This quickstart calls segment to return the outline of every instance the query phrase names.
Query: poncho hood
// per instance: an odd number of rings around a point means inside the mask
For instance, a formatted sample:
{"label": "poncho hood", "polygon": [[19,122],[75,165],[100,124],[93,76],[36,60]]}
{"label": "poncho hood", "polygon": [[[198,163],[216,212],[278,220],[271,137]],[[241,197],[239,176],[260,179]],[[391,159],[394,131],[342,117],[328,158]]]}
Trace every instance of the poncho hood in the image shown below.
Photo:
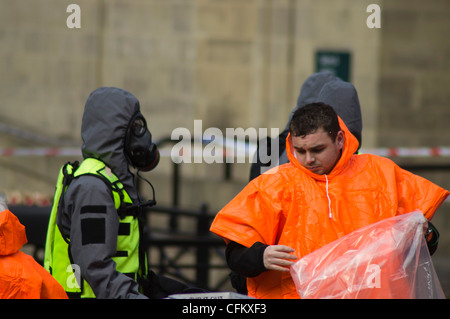
{"label": "poncho hood", "polygon": [[286,149],[289,160],[293,165],[309,176],[310,176],[316,180],[323,181],[327,179],[331,179],[335,176],[339,175],[342,171],[349,163],[352,157],[358,148],[359,143],[355,136],[351,134],[349,130],[342,119],[339,116],[339,122],[341,129],[344,133],[345,143],[342,152],[341,156],[332,171],[325,178],[325,175],[319,175],[312,172],[304,167],[295,157],[290,133],[286,139]]}
{"label": "poncho hood", "polygon": [[25,228],[20,222],[17,217],[8,210],[3,210],[5,211],[0,212],[0,256],[4,256],[11,255],[17,252],[21,249],[23,245],[27,243]]}

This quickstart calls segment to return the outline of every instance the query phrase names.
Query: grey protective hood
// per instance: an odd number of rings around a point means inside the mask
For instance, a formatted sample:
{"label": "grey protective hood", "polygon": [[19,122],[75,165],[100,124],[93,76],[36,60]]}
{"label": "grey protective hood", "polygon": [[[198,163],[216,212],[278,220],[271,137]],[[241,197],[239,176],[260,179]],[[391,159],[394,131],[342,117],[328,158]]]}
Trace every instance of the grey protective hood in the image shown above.
{"label": "grey protective hood", "polygon": [[286,129],[289,129],[289,123],[295,111],[300,107],[313,102],[323,102],[333,107],[338,115],[340,116],[353,135],[358,139],[359,147],[361,146],[362,120],[360,105],[358,95],[354,86],[350,83],[342,80],[329,72],[318,72],[308,77],[302,86],[296,105],[290,114]]}
{"label": "grey protective hood", "polygon": [[301,87],[296,106],[292,110],[289,116],[289,120],[288,121],[285,129],[289,131],[289,124],[294,112],[300,107],[313,102],[318,102],[317,98],[325,84],[331,81],[339,80],[340,79],[330,72],[319,72],[311,75],[307,78]]}
{"label": "grey protective hood", "polygon": [[322,102],[332,106],[336,112],[341,118],[350,131],[357,139],[359,143],[358,150],[361,146],[362,140],[362,118],[359,100],[357,92],[354,86],[350,83],[338,79],[326,83],[320,92],[318,98],[318,102]]}
{"label": "grey protective hood", "polygon": [[102,87],[93,91],[88,98],[86,103],[82,121],[81,135],[84,143],[82,147],[82,153],[84,158],[96,158],[102,161],[111,168],[124,185],[131,198],[136,200],[137,196],[137,191],[134,184],[134,176],[129,170],[129,162],[125,154],[124,147],[128,125],[133,115],[140,111],[140,105],[138,100],[134,95],[127,91],[119,88],[109,87]]}
{"label": "grey protective hood", "polygon": [[[359,143],[358,150],[361,146],[362,140],[362,118],[359,100],[355,87],[350,83],[342,80],[330,72],[319,72],[311,75],[306,79],[301,88],[299,96],[297,100],[297,104],[290,113],[288,122],[285,128],[285,132],[289,130],[289,124],[294,112],[300,107],[313,102],[322,102],[328,104],[334,108],[336,112],[342,119],[350,131],[357,139]],[[278,166],[288,162],[286,150],[284,150],[279,159]]]}

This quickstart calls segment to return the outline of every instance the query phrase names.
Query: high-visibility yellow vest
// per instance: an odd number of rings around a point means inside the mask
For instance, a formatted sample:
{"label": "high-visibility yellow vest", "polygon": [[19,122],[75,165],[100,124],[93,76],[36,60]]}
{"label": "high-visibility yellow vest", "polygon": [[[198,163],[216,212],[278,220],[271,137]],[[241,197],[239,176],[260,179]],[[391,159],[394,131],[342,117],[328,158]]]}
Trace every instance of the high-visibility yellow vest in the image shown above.
{"label": "high-visibility yellow vest", "polygon": [[80,272],[80,267],[72,262],[69,247],[71,239],[63,237],[57,225],[58,208],[62,203],[62,199],[71,179],[84,175],[90,175],[97,176],[110,186],[120,221],[117,243],[117,254],[112,258],[116,264],[116,270],[127,275],[138,282],[143,278],[147,277],[147,259],[145,253],[140,246],[141,230],[138,214],[125,214],[123,208],[133,203],[131,199],[119,180],[102,161],[92,158],[87,158],[77,167],[79,163],[66,163],[60,170],[56,186],[53,204],[48,227],[45,249],[44,266],[63,287],[69,297],[95,298],[95,294]]}

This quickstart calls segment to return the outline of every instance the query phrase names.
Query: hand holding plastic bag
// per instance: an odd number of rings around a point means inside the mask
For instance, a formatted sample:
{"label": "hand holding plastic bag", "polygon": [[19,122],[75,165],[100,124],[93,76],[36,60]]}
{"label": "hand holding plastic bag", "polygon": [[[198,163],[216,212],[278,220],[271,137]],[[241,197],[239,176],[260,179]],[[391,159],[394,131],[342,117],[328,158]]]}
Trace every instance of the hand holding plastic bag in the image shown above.
{"label": "hand holding plastic bag", "polygon": [[407,298],[445,298],[434,268],[425,242],[423,229],[427,222],[422,213],[417,212],[396,216],[359,229],[303,257],[292,266],[290,271],[298,293],[303,298],[340,298],[344,299]]}

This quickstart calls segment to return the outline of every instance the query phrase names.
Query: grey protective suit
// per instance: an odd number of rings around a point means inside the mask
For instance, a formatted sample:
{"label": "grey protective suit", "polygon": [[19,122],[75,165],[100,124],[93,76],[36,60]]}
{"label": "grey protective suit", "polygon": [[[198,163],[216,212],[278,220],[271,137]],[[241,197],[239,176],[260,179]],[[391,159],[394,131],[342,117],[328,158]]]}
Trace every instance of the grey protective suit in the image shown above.
{"label": "grey protective suit", "polygon": [[[147,298],[138,291],[138,284],[130,278],[115,269],[115,263],[112,258],[116,252],[119,221],[119,217],[115,207],[111,191],[105,183],[97,177],[84,175],[71,182],[65,195],[65,208],[59,223],[60,229],[64,236],[69,236],[71,241],[70,245],[73,262],[80,266],[81,274],[90,285],[98,298]],[[140,104],[136,97],[124,90],[117,88],[102,87],[92,92],[87,100],[82,121],[81,135],[83,140],[82,153],[84,158],[92,157],[103,161],[121,181],[134,203],[138,198],[138,193],[134,181],[134,176],[129,170],[129,163],[124,152],[124,145],[128,125],[134,114],[140,110]],[[96,234],[96,243],[86,244],[92,234],[87,233],[86,223],[81,222],[87,218],[97,218],[104,219],[105,225],[105,232]],[[83,207],[93,205],[106,207],[106,214],[92,212],[82,213]]]}

